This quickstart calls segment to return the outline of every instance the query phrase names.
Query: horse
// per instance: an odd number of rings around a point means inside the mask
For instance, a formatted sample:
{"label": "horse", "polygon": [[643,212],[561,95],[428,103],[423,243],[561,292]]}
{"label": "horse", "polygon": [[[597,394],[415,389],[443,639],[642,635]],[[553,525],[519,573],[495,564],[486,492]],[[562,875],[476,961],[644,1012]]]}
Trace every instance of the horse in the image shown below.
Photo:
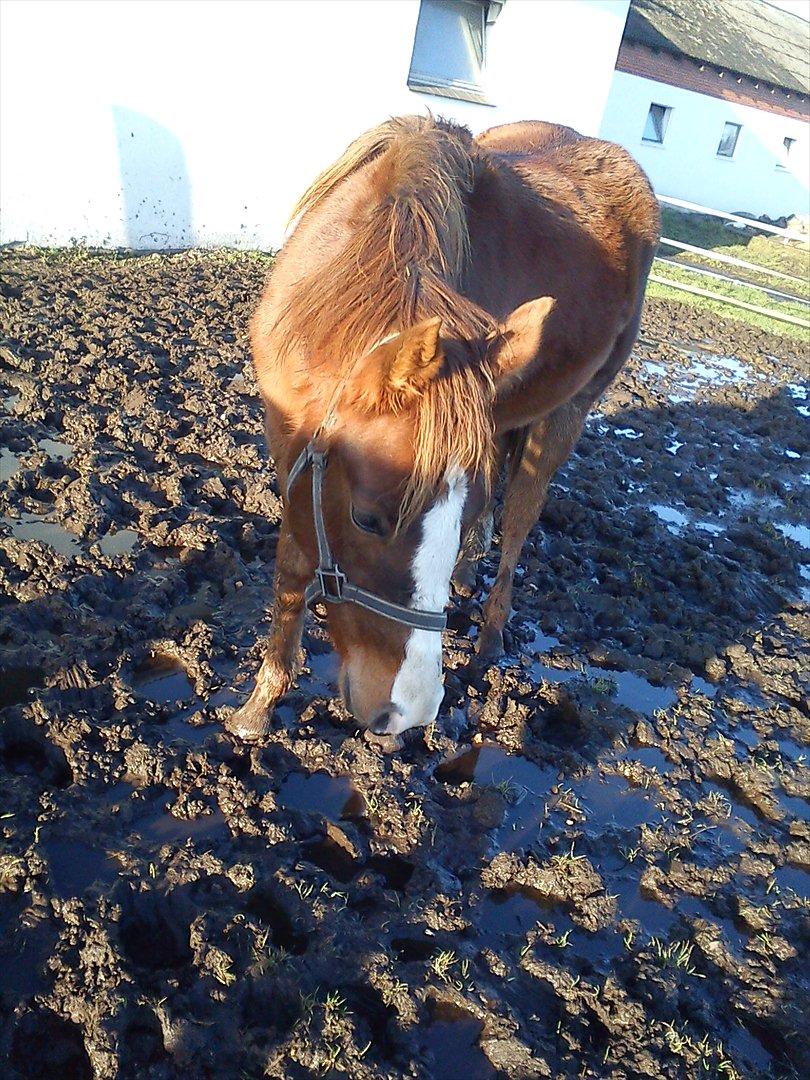
{"label": "horse", "polygon": [[551,476],[570,454],[590,408],[626,362],[637,335],[647,277],[659,236],[658,205],[645,174],[625,149],[546,122],[525,121],[492,128],[474,138],[467,128],[428,115],[391,119],[360,136],[303,194],[293,212],[292,232],[275,263],[250,324],[250,344],[284,507],[275,564],[271,625],[264,657],[250,699],[225,722],[231,733],[252,742],[267,734],[274,705],[292,685],[303,660],[301,642],[306,606],[321,600],[340,661],[339,690],[361,727],[392,736],[435,720],[443,697],[442,635],[452,583],[467,596],[475,583],[475,564],[491,538],[494,501],[502,486],[500,567],[486,602],[476,648],[482,663],[500,655],[520,551],[542,508]]}

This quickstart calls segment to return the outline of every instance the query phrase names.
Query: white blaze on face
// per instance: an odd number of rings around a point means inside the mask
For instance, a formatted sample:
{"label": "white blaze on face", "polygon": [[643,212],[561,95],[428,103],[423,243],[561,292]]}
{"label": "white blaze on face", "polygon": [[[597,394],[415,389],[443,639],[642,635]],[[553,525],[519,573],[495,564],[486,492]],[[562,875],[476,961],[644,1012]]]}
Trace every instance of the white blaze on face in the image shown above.
{"label": "white blaze on face", "polygon": [[[459,553],[461,524],[468,489],[467,478],[461,470],[451,469],[446,475],[447,491],[424,516],[420,543],[413,560],[412,571],[415,583],[411,607],[431,611],[443,611],[449,598],[451,576]],[[392,685],[391,700],[397,715],[392,716],[388,728],[389,734],[396,734],[411,727],[428,725],[435,717],[443,696],[441,633],[414,628],[406,643],[404,659]]]}

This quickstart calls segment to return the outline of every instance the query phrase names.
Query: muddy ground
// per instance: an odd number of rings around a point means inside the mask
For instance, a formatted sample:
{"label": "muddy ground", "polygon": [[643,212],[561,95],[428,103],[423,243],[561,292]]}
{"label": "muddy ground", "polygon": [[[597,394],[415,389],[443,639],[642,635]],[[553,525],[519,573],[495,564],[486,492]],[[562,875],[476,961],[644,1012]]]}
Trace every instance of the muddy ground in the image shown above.
{"label": "muddy ground", "polygon": [[[635,356],[588,426],[524,552],[504,662],[479,675],[468,667],[483,594],[455,604],[446,640],[447,694],[438,722],[389,756],[363,738],[332,695],[333,662],[319,624],[307,627],[308,672],[279,709],[265,747],[249,750],[224,734],[220,723],[255,673],[280,510],[247,351],[244,327],[269,263],[252,255],[96,256],[3,252],[1,313],[0,662],[0,1054],[7,1077],[465,1077],[806,1077],[810,1071],[807,1031],[810,711],[807,673],[808,489],[807,355],[799,343],[663,301],[649,305]],[[481,563],[481,585],[494,574],[494,555]]]}

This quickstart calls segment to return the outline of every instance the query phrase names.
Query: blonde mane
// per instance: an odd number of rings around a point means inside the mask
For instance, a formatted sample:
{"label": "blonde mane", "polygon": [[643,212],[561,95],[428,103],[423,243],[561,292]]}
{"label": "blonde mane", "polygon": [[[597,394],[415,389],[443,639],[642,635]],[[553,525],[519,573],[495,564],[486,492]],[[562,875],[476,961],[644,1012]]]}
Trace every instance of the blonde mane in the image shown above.
{"label": "blonde mane", "polygon": [[408,517],[425,504],[451,465],[489,477],[493,448],[492,379],[483,356],[484,341],[497,330],[497,323],[484,311],[461,294],[471,254],[465,200],[474,188],[478,160],[469,130],[424,116],[390,120],[357,139],[337,162],[316,179],[293,210],[293,218],[322,209],[339,186],[360,169],[373,166],[372,183],[377,197],[354,227],[350,238],[326,266],[295,284],[274,328],[275,343],[281,354],[301,345],[309,355],[328,354],[339,358],[344,371],[359,360],[392,331],[401,331],[428,317],[441,316],[443,337],[468,343],[468,349],[450,349],[441,375],[430,382],[417,405],[414,468],[403,501],[403,517]]}

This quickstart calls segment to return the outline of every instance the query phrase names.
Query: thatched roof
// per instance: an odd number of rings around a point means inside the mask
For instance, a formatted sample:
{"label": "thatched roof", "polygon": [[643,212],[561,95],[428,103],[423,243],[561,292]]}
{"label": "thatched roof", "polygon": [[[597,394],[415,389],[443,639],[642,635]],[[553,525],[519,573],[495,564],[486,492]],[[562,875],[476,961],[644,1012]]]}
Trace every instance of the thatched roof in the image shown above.
{"label": "thatched roof", "polygon": [[810,94],[810,24],[798,16],[782,10],[762,0],[632,0],[623,40],[664,51],[768,83],[787,90]]}

